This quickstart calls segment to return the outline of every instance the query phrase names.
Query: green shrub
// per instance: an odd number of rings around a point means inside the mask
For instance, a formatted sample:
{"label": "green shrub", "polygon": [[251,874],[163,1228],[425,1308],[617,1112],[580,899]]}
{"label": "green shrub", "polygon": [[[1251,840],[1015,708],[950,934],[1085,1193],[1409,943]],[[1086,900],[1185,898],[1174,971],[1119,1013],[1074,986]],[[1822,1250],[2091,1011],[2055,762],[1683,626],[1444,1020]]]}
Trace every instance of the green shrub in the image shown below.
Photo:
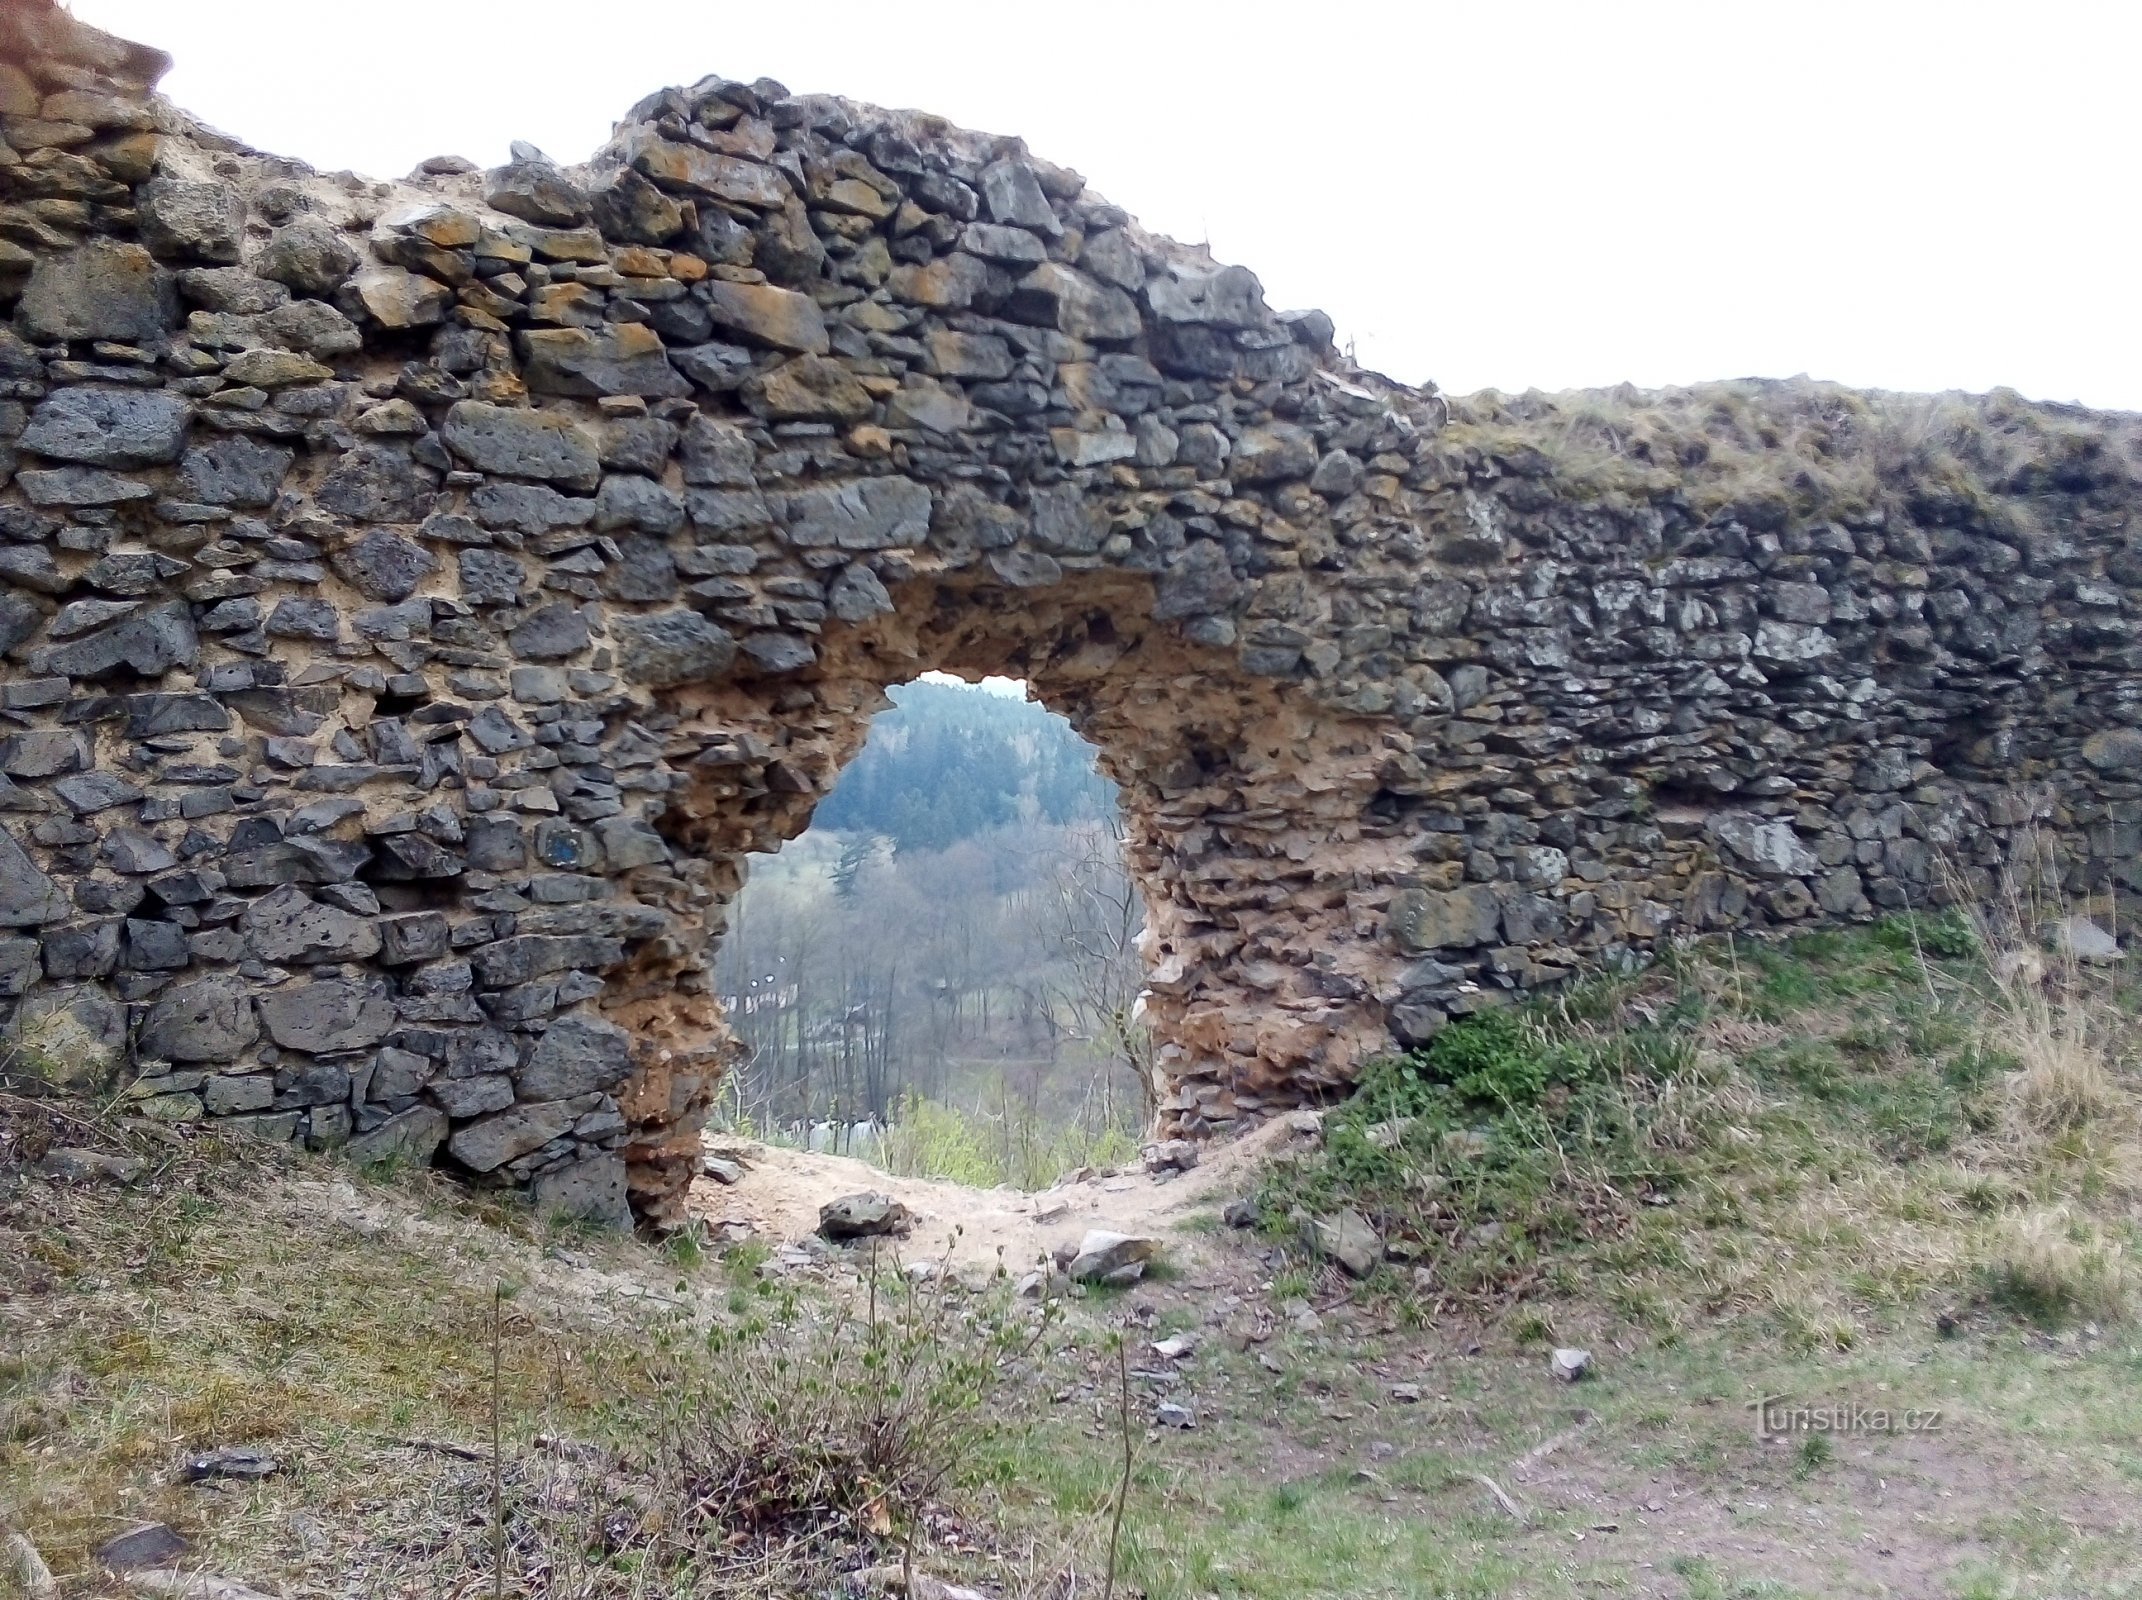
{"label": "green shrub", "polygon": [[1952,908],[1934,914],[1903,913],[1884,918],[1873,929],[1873,939],[1887,949],[1952,961],[1974,960],[1982,955],[1982,945],[1976,929],[1964,915]]}
{"label": "green shrub", "polygon": [[1645,1143],[1645,1110],[1660,1085],[1694,1063],[1691,1029],[1701,1006],[1669,1004],[1656,1023],[1617,1024],[1618,999],[1609,1004],[1579,992],[1566,1003],[1485,1012],[1453,1022],[1419,1050],[1370,1064],[1353,1098],[1326,1120],[1324,1151],[1313,1160],[1275,1169],[1259,1198],[1267,1231],[1286,1238],[1299,1233],[1301,1221],[1348,1207],[1362,1212],[1387,1240],[1406,1240],[1438,1285],[1455,1295],[1501,1297],[1537,1278],[1550,1252],[1619,1230],[1634,1191],[1671,1179],[1668,1160]]}

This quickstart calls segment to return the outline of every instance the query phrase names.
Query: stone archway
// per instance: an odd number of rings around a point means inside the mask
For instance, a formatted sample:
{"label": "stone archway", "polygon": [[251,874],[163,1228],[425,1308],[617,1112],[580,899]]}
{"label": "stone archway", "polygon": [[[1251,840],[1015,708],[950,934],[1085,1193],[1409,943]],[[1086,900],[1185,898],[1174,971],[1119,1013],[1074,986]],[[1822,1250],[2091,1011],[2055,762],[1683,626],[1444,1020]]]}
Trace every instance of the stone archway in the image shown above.
{"label": "stone archway", "polygon": [[0,0],[0,92],[11,138],[0,191],[0,983],[11,1061],[101,1071],[144,1113],[430,1161],[609,1218],[674,1219],[729,1046],[707,968],[744,856],[800,831],[891,684],[928,668],[1021,676],[1098,747],[1131,815],[1131,865],[1153,913],[1152,1001],[1170,1128],[1195,1134],[1343,1089],[1369,1055],[1425,1041],[1451,1018],[1706,930],[1770,932],[1922,903],[2024,863],[2077,898],[2142,880],[2142,553],[2136,420],[1988,398],[1875,398],[1809,382],[1451,402],[1354,368],[1320,314],[1275,314],[1251,273],[1157,237],[1017,142],[837,99],[711,78],[643,100],[587,166],[436,160],[397,184],[320,173],[201,128],[152,93],[166,58],[81,27],[48,0]]}
{"label": "stone archway", "polygon": [[[913,579],[886,590],[887,612],[821,634],[807,701],[798,693],[786,713],[762,680],[681,683],[662,696],[668,750],[688,780],[657,825],[687,859],[705,865],[709,890],[723,902],[741,886],[741,859],[798,835],[861,741],[888,688],[929,670],[1022,678],[1092,744],[1120,793],[1129,837],[1127,864],[1148,907],[1149,1022],[1155,1032],[1163,1131],[1201,1137],[1271,1108],[1343,1088],[1360,1056],[1388,1040],[1373,1000],[1374,966],[1338,959],[1354,941],[1349,890],[1392,869],[1392,848],[1360,819],[1376,783],[1372,726],[1329,716],[1279,683],[1241,675],[1230,653],[1191,643],[1154,615],[1154,586],[1146,576],[1094,567],[1023,589],[996,577]],[[649,998],[624,1002],[617,1014],[637,1031],[689,1010],[705,1026],[699,1007]]]}

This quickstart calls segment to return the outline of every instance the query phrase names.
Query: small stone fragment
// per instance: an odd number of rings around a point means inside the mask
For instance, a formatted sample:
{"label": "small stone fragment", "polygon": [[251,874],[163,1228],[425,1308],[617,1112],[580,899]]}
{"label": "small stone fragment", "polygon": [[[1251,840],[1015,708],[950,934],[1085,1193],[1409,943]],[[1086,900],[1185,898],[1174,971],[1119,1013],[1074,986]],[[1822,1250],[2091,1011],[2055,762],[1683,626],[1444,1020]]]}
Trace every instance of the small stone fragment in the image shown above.
{"label": "small stone fragment", "polygon": [[880,1193],[859,1193],[833,1200],[821,1206],[818,1232],[826,1239],[840,1241],[905,1232],[913,1221],[912,1213],[900,1202]]}
{"label": "small stone fragment", "polygon": [[1105,1230],[1091,1230],[1085,1234],[1067,1266],[1068,1275],[1075,1282],[1089,1283],[1098,1282],[1134,1266],[1142,1269],[1158,1257],[1161,1246],[1156,1238],[1117,1233]]}

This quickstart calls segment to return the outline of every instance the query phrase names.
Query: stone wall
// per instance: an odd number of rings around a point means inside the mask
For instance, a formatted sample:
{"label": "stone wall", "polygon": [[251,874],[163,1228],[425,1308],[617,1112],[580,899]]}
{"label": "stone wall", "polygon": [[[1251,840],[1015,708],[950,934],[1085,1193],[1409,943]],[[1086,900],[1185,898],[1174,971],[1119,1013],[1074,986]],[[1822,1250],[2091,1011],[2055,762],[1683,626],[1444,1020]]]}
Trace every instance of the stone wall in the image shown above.
{"label": "stone wall", "polygon": [[1974,891],[2018,864],[2084,897],[2134,880],[2142,819],[2134,421],[1990,400],[1907,402],[1800,384],[1454,403],[1353,369],[1320,314],[1273,313],[1252,274],[1155,237],[1023,146],[914,115],[713,78],[643,100],[588,165],[564,169],[524,146],[496,171],[441,158],[399,184],[317,172],[202,129],[150,92],[163,58],[89,32],[40,0],[0,0],[0,717],[0,973],[17,1070],[117,1079],[142,1112],[445,1165],[598,1215],[674,1218],[730,1044],[707,975],[744,857],[800,832],[891,686],[928,669],[1021,676],[1095,742],[1124,795],[1143,890],[1165,1128],[1197,1135],[1344,1088],[1364,1060],[1488,1004],[1695,931],[1786,929]]}

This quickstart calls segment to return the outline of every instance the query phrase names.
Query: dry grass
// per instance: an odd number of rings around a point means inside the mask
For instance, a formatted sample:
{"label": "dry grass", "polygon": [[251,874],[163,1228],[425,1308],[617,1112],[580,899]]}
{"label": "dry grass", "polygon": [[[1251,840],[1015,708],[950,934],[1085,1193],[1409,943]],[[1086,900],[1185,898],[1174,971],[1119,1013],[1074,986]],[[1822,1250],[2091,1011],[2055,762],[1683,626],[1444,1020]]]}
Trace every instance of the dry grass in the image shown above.
{"label": "dry grass", "polygon": [[[2102,1322],[2128,1303],[2112,1289],[2142,1186],[2142,1081],[2134,1060],[2136,1006],[2118,964],[2092,965],[2037,946],[2047,917],[2002,913],[1967,926],[1955,916],[1810,936],[1786,945],[1703,944],[1643,977],[1594,986],[1532,1013],[1530,1038],[1578,1081],[1522,1118],[1472,1108],[1500,1153],[1475,1171],[1457,1170],[1425,1139],[1341,1141],[1325,1166],[1278,1200],[1309,1209],[1352,1201],[1405,1237],[1429,1241],[1435,1315],[1466,1311],[1580,1323],[1606,1309],[1656,1335],[1688,1333],[1720,1319],[1768,1324],[1792,1350],[1846,1349],[1901,1316],[1982,1307],[2056,1321],[2082,1306]],[[2064,1251],[2041,1223],[2037,1255],[2019,1250],[2017,1229],[2040,1212],[2072,1222]],[[1502,1224],[1489,1247],[1470,1249],[1486,1223]]]}
{"label": "dry grass", "polygon": [[2110,1322],[2125,1320],[2133,1308],[2138,1278],[2121,1242],[2109,1239],[2098,1223],[2061,1205],[2003,1219],[1989,1244],[1986,1261],[1990,1291],[2000,1302],[2039,1320],[2053,1322],[2082,1319]]}
{"label": "dry grass", "polygon": [[1760,528],[1811,517],[1853,519],[1885,508],[1910,506],[1929,522],[1997,527],[2025,511],[2008,497],[2112,487],[2129,492],[2142,474],[2142,428],[2130,420],[2026,401],[2008,389],[1984,395],[1911,395],[1855,390],[1798,378],[1718,382],[1659,392],[1633,388],[1506,396],[1490,391],[1453,401],[1450,426],[1434,440],[1431,459],[1448,477],[1479,457],[1516,476],[1552,476],[1563,497],[1655,501],[1679,495],[1701,516],[1723,511]]}
{"label": "dry grass", "polygon": [[[688,1239],[667,1248],[499,1221],[421,1174],[366,1185],[300,1155],[151,1130],[57,1105],[0,1101],[0,1519],[25,1531],[72,1594],[97,1588],[94,1548],[137,1520],[167,1521],[194,1545],[189,1562],[283,1594],[476,1595],[492,1585],[490,1418],[495,1395],[501,1413],[506,1585],[514,1594],[740,1596],[819,1592],[852,1571],[914,1552],[943,1570],[947,1549],[988,1549],[987,1514],[962,1510],[958,1475],[988,1431],[984,1401],[1017,1367],[1039,1312],[891,1284],[876,1301],[836,1271],[814,1290],[758,1273],[759,1256],[703,1260]],[[151,1162],[135,1186],[51,1184],[25,1170],[56,1140],[131,1152]],[[185,1456],[228,1445],[265,1449],[282,1468],[260,1484],[185,1485],[177,1470]],[[502,1291],[494,1390],[493,1294]]]}

